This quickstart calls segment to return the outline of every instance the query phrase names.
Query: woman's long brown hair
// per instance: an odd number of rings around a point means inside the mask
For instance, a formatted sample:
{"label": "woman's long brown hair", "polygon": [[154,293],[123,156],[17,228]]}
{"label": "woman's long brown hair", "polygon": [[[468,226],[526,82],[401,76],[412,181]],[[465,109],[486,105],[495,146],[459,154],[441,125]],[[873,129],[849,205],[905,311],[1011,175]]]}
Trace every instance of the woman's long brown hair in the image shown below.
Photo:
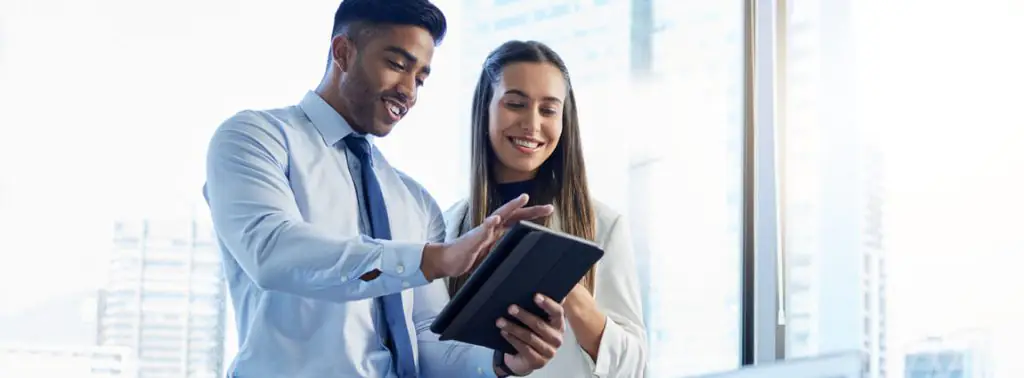
{"label": "woman's long brown hair", "polygon": [[[553,204],[558,215],[561,231],[592,241],[595,237],[596,220],[588,189],[575,98],[567,68],[562,59],[550,48],[542,43],[534,41],[509,41],[500,46],[488,55],[477,83],[472,104],[471,168],[472,174],[468,211],[472,228],[480,225],[486,217],[501,205],[493,168],[494,164],[499,164],[488,137],[489,117],[489,107],[494,95],[494,87],[501,77],[502,71],[507,65],[523,62],[551,64],[559,69],[564,76],[568,93],[564,104],[562,119],[563,125],[561,138],[553,153],[538,169],[528,205]],[[449,294],[453,296],[463,285],[486,255],[480,255],[469,273],[448,280]],[[580,282],[592,295],[594,288],[595,268],[591,268]],[[550,217],[537,222],[550,227]]]}

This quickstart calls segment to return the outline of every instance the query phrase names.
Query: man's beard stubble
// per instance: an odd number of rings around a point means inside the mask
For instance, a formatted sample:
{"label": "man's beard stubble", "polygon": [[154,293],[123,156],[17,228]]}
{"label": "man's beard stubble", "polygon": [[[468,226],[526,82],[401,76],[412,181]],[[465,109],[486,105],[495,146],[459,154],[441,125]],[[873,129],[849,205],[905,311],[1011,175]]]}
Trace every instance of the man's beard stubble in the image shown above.
{"label": "man's beard stubble", "polygon": [[353,129],[362,133],[373,133],[375,117],[375,103],[379,101],[380,95],[373,92],[367,82],[365,73],[360,68],[357,75],[354,75],[348,85],[349,90],[347,94],[351,109],[353,119],[349,120]]}

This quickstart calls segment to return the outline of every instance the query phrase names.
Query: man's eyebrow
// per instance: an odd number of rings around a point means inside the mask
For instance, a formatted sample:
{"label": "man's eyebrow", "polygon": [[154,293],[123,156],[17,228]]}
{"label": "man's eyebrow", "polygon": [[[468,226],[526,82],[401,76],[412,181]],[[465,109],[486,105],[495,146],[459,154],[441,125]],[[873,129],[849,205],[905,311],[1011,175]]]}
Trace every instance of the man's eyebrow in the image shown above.
{"label": "man's eyebrow", "polygon": [[[410,62],[414,64],[420,60],[407,50],[397,46],[388,46],[384,48],[385,51],[393,53],[400,55],[405,59]],[[430,66],[425,66],[422,71],[426,74],[430,74]]]}

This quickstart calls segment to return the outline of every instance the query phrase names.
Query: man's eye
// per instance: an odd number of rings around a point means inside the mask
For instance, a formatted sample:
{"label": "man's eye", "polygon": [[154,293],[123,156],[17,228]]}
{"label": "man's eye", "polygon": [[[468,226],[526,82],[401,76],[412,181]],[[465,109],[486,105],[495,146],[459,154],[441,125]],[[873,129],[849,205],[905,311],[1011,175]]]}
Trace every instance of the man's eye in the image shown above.
{"label": "man's eye", "polygon": [[389,60],[388,63],[392,68],[399,70],[405,70],[405,67],[402,65],[396,62],[392,61]]}

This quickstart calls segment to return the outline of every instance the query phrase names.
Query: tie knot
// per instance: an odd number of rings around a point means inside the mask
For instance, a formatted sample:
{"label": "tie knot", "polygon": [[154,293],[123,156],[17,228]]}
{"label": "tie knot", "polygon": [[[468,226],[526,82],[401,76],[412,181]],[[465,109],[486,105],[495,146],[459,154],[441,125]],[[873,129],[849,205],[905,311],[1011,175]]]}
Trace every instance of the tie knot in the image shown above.
{"label": "tie knot", "polygon": [[371,161],[370,156],[371,147],[369,141],[363,137],[355,135],[349,135],[343,139],[347,146],[360,160],[360,161],[365,163]]}

